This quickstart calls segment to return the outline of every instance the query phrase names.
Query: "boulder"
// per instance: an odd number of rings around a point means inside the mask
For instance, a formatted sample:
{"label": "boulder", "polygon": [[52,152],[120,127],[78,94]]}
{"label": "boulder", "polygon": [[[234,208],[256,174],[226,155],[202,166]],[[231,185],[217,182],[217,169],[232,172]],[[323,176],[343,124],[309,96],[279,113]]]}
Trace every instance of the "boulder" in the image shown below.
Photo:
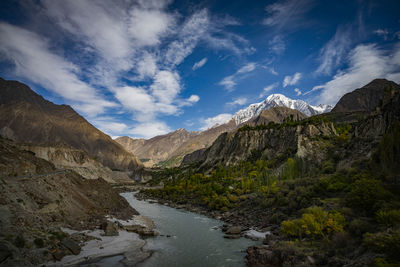
{"label": "boulder", "polygon": [[128,225],[124,226],[124,229],[129,232],[133,232],[138,234],[141,236],[157,236],[158,234],[154,229],[148,228],[141,225]]}
{"label": "boulder", "polygon": [[231,227],[227,229],[226,234],[235,235],[240,234],[242,231],[242,227],[240,226],[231,226]]}
{"label": "boulder", "polygon": [[117,236],[119,235],[118,230],[118,226],[114,223],[109,221],[102,223],[102,227],[101,227],[104,232],[104,235],[107,236]]}
{"label": "boulder", "polygon": [[81,249],[81,248],[78,243],[71,239],[66,237],[67,238],[63,238],[63,240],[61,242],[62,245],[69,250],[75,255],[78,255],[80,253]]}

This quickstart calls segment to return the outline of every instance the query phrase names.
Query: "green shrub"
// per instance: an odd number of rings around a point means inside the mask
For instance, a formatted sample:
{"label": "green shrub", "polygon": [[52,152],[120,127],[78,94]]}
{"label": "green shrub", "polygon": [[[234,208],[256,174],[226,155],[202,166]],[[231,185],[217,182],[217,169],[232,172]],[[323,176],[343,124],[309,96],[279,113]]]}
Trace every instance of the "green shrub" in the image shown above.
{"label": "green shrub", "polygon": [[364,236],[364,240],[363,242],[365,246],[375,252],[379,253],[383,253],[392,258],[400,261],[400,229],[396,229],[388,232],[381,232],[373,234],[367,232]]}
{"label": "green shrub", "polygon": [[343,215],[339,212],[335,211],[328,212],[323,210],[321,207],[313,207],[306,209],[306,210],[300,219],[290,220],[282,222],[281,229],[284,234],[288,236],[296,236],[300,238],[304,235],[312,237],[314,239],[325,238],[333,234],[338,232],[342,232],[345,224],[345,220]]}
{"label": "green shrub", "polygon": [[354,219],[354,220],[350,222],[348,228],[351,234],[357,237],[362,237],[365,233],[370,232],[373,230],[373,226],[367,221],[362,219]]}
{"label": "green shrub", "polygon": [[400,210],[398,209],[388,210],[382,209],[378,211],[376,215],[376,218],[379,224],[386,227],[392,227],[400,224]]}
{"label": "green shrub", "polygon": [[388,198],[389,192],[384,189],[381,184],[380,180],[361,178],[353,183],[350,188],[351,188],[346,198],[346,201],[349,206],[356,208],[368,213],[371,213],[377,210],[379,202]]}

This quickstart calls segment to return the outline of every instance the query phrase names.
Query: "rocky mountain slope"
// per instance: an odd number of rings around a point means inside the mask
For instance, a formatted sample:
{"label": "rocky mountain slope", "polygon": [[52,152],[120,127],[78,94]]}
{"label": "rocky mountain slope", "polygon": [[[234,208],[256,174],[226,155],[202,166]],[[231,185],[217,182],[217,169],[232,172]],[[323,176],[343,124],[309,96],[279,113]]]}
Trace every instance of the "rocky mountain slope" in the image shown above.
{"label": "rocky mountain slope", "polygon": [[105,215],[110,215],[123,219],[128,219],[137,213],[109,184],[102,179],[88,180],[71,170],[57,169],[52,163],[34,156],[32,152],[22,149],[16,144],[10,140],[6,140],[0,137],[0,263],[5,266],[36,266],[53,258],[60,256],[59,251],[63,249],[60,240],[66,235],[60,231],[60,227],[67,227],[75,229],[94,229],[106,220]]}
{"label": "rocky mountain slope", "polygon": [[160,162],[168,159],[183,143],[199,134],[195,132],[189,132],[184,129],[179,129],[175,131],[164,135],[157,136],[147,140],[143,139],[133,139],[126,136],[117,138],[114,140],[120,144],[127,150],[138,156],[145,166],[150,167]]}
{"label": "rocky mountain slope", "polygon": [[298,121],[307,118],[307,116],[299,111],[297,110],[278,106],[280,107],[274,107],[267,110],[263,110],[260,115],[253,118],[244,123],[247,125],[253,126],[262,125],[266,125],[271,122],[278,123],[282,123],[285,119],[290,118],[293,120]]}
{"label": "rocky mountain slope", "polygon": [[69,106],[53,104],[34,92],[27,86],[21,83],[14,81],[7,81],[0,78],[0,135],[16,141],[21,142],[44,146],[57,146],[61,144],[84,151],[93,158],[98,160],[104,165],[112,169],[125,170],[137,170],[142,168],[142,164],[133,154],[128,152],[120,145],[105,134],[93,126]]}
{"label": "rocky mountain slope", "polygon": [[231,131],[237,127],[233,120],[229,122],[215,127],[214,127],[202,132],[188,132],[184,129],[180,129],[171,133],[165,135],[157,136],[148,140],[140,139],[133,139],[129,137],[120,137],[114,140],[118,142],[129,151],[133,153],[143,160],[145,166],[150,167],[154,166],[169,167],[179,166],[184,156],[189,153],[210,146],[220,134],[227,131]]}
{"label": "rocky mountain slope", "polygon": [[332,112],[342,112],[365,111],[370,112],[374,110],[383,103],[385,96],[385,91],[389,92],[393,89],[395,91],[400,89],[400,86],[392,81],[389,81],[385,79],[376,79],[368,84],[362,87],[344,95],[338,102],[332,110]]}
{"label": "rocky mountain slope", "polygon": [[22,145],[21,148],[34,153],[36,157],[46,160],[54,164],[56,168],[72,170],[79,174],[86,179],[96,179],[101,178],[110,183],[115,183],[126,184],[135,182],[131,179],[132,174],[130,172],[116,171],[112,171],[110,168],[106,167],[86,154],[84,151],[66,146],[44,146],[26,145]]}

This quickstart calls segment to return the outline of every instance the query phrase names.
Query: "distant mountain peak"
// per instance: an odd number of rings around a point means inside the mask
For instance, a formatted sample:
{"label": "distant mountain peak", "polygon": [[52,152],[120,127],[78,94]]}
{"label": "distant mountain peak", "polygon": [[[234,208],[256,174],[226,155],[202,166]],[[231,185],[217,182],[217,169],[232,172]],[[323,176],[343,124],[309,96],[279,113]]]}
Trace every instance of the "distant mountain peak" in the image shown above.
{"label": "distant mountain peak", "polygon": [[262,111],[278,106],[285,107],[297,110],[303,113],[308,116],[311,116],[323,113],[328,112],[332,109],[332,106],[323,104],[317,106],[313,106],[302,100],[294,100],[289,98],[282,94],[270,94],[264,101],[257,103],[252,104],[247,107],[236,112],[232,118],[234,119],[236,124],[240,124],[245,122],[256,116],[260,115]]}

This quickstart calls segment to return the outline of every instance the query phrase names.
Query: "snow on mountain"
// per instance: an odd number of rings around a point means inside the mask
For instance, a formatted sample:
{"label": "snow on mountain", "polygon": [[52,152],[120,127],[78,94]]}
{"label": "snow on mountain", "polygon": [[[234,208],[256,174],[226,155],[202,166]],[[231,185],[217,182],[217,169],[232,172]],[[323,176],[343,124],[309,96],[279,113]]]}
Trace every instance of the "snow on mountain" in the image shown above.
{"label": "snow on mountain", "polygon": [[236,112],[232,118],[238,124],[245,122],[258,115],[264,110],[278,106],[286,107],[297,110],[308,116],[311,116],[327,112],[329,112],[333,107],[329,105],[321,104],[317,106],[313,106],[309,104],[302,100],[293,100],[281,94],[272,94],[263,101],[259,103],[252,104],[247,107]]}

